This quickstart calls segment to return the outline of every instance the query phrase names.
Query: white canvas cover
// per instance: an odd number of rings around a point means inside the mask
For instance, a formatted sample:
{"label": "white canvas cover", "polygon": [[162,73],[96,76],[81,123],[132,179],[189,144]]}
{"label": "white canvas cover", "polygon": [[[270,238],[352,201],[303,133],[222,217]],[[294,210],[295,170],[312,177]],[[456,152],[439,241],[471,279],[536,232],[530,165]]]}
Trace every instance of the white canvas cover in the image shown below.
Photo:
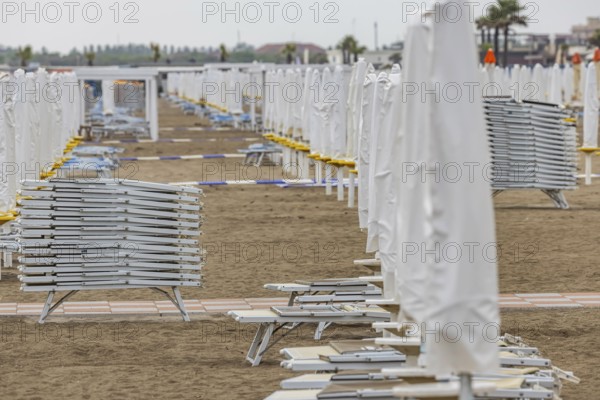
{"label": "white canvas cover", "polygon": [[377,79],[375,87],[371,129],[370,148],[368,207],[368,231],[366,252],[375,252],[379,250],[379,227],[380,211],[378,197],[383,196],[385,192],[385,188],[381,186],[381,181],[375,179],[376,175],[381,171],[382,164],[376,162],[388,144],[381,140],[382,132],[380,128],[383,117],[384,102],[385,96],[385,88],[388,82],[388,74],[384,72],[380,72]]}
{"label": "white canvas cover", "polygon": [[598,91],[598,86],[595,63],[591,62],[588,67],[586,73],[586,86],[584,94],[584,109],[583,132],[583,148],[598,148],[598,130],[599,124],[598,120],[599,108],[599,100],[597,95]]}
{"label": "white canvas cover", "polygon": [[392,298],[396,297],[395,280],[396,245],[394,240],[396,219],[394,213],[396,209],[396,203],[397,195],[394,183],[394,172],[402,168],[403,160],[401,156],[402,138],[396,134],[402,119],[400,105],[402,98],[401,73],[399,65],[394,65],[387,79],[383,93],[383,104],[381,110],[381,122],[377,139],[377,153],[374,160],[375,168],[374,182],[377,193],[376,202],[379,250],[382,266],[382,273],[384,280],[384,298]]}
{"label": "white canvas cover", "polygon": [[573,76],[574,74],[572,66],[568,63],[564,68],[562,72],[562,83],[564,94],[564,99],[565,103],[569,103],[572,101],[574,93],[573,80]]}
{"label": "white canvas cover", "polygon": [[14,86],[15,82],[14,77],[6,74],[0,76],[0,161],[3,165],[2,178],[0,182],[0,212],[6,212],[14,208],[16,201],[16,184],[19,174],[18,166],[15,161],[15,132],[16,124],[14,112],[15,95],[9,93],[14,93]]}
{"label": "white canvas cover", "polygon": [[562,104],[561,83],[562,81],[560,68],[558,64],[555,64],[551,70],[550,81],[549,95],[548,100],[551,103],[558,104]]}
{"label": "white canvas cover", "polygon": [[115,113],[115,86],[114,81],[108,80],[103,80],[101,84],[102,96],[103,113],[106,115],[111,115]]}
{"label": "white canvas cover", "polygon": [[544,76],[544,68],[539,63],[534,66],[532,74],[532,89],[530,92],[531,96],[530,100],[545,101],[545,92],[546,92]]}
{"label": "white canvas cover", "polygon": [[310,124],[312,109],[312,104],[314,100],[313,92],[309,89],[312,81],[313,75],[313,71],[311,67],[306,69],[304,78],[303,82],[302,105],[302,119],[301,123],[302,135],[302,141],[308,142],[310,138]]}
{"label": "white canvas cover", "polygon": [[309,87],[310,95],[315,100],[311,101],[311,105],[309,109],[310,116],[309,125],[310,151],[314,154],[318,154],[319,138],[321,134],[321,122],[319,102],[317,100],[320,93],[315,89],[320,87],[321,83],[321,77],[320,73],[316,68],[312,72],[311,82]]}
{"label": "white canvas cover", "polygon": [[333,76],[329,68],[325,68],[323,71],[318,101],[319,113],[321,124],[321,133],[316,144],[318,153],[324,156],[331,157],[331,128],[335,98],[333,94],[335,93],[335,84],[333,81]]}
{"label": "white canvas cover", "polygon": [[333,76],[334,88],[336,92],[333,101],[333,117],[331,123],[331,131],[330,142],[332,158],[337,160],[346,158],[347,120],[348,82],[345,71],[342,66],[336,66]]}
{"label": "white canvas cover", "polygon": [[[427,313],[426,317],[427,331],[440,333],[442,340],[434,340],[429,336],[425,344],[427,370],[437,374],[458,373],[490,373],[499,367],[497,343],[486,338],[488,325],[499,326],[498,291],[495,246],[496,241],[494,215],[490,184],[481,170],[473,175],[463,173],[457,181],[448,175],[431,185],[433,209],[431,215],[432,230],[429,236],[428,245],[457,246],[464,250],[458,259],[451,259],[449,255],[427,259],[428,281],[426,289]],[[431,137],[432,161],[441,165],[475,163],[483,167],[491,162],[487,138],[481,133],[485,131],[484,112],[480,97],[476,92],[474,99],[457,93],[458,97],[442,96],[440,102],[431,103]],[[469,21],[467,6],[460,3],[462,17],[457,21],[441,18],[433,24],[431,82],[443,86],[463,82],[473,82],[477,77],[476,43],[473,34],[473,24]],[[458,340],[451,340],[445,329],[454,324],[463,328]],[[469,255],[464,243],[480,243],[479,247]],[[473,335],[467,334],[467,326],[472,327]],[[445,2],[435,7],[443,7]]]}
{"label": "white canvas cover", "polygon": [[363,85],[364,85],[362,98],[360,107],[359,141],[359,150],[357,167],[358,169],[358,203],[359,225],[360,229],[366,229],[368,225],[368,207],[369,195],[370,145],[373,111],[373,107],[377,75],[372,72],[366,75]]}
{"label": "white canvas cover", "polygon": [[363,83],[367,74],[368,67],[372,68],[372,66],[367,64],[362,58],[355,64],[353,84],[349,88],[348,110],[347,135],[346,143],[347,147],[346,152],[347,157],[356,160],[358,156],[358,142],[359,140],[358,135],[361,115],[363,91],[364,88]]}
{"label": "white canvas cover", "polygon": [[404,163],[399,171],[399,179],[395,179],[398,198],[396,205],[396,243],[398,256],[396,260],[396,287],[402,310],[401,321],[424,321],[426,316],[425,289],[427,281],[427,268],[423,265],[419,249],[431,229],[431,194],[428,186],[432,181],[423,178],[425,170],[430,163],[430,102],[422,102],[419,88],[428,81],[432,55],[432,50],[429,45],[431,38],[431,26],[422,22],[420,18],[416,18],[408,27],[405,43],[405,52],[403,68],[403,80],[407,83],[405,87],[405,98],[401,105],[402,114],[408,117],[401,119],[397,134],[403,137],[402,156]]}

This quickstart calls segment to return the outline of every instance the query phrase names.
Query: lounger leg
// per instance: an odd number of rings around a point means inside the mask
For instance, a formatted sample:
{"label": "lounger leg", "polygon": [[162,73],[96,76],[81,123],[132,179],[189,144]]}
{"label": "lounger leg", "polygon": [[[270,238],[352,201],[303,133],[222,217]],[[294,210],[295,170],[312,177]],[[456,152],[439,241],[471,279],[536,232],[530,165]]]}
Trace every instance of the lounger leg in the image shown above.
{"label": "lounger leg", "polygon": [[301,158],[302,156],[302,178],[305,179],[309,179],[310,177],[310,160],[305,152],[303,152]]}
{"label": "lounger leg", "polygon": [[55,292],[49,292],[41,314],[38,323],[41,324],[45,323],[45,319],[56,309],[65,301],[77,292],[77,290],[73,290],[68,293],[60,299],[53,305],[52,304],[53,299]]}
{"label": "lounger leg", "polygon": [[315,331],[314,339],[318,341],[321,340],[322,335],[325,330],[331,325],[331,322],[320,322],[318,325],[316,330]]}
{"label": "lounger leg", "polygon": [[569,209],[569,206],[563,192],[559,190],[542,190],[543,192],[551,198],[557,208],[564,209]]}
{"label": "lounger leg", "polygon": [[349,178],[348,199],[348,208],[354,208],[355,198],[355,176],[353,173],[349,173]]}
{"label": "lounger leg", "polygon": [[13,255],[11,251],[5,251],[3,256],[4,258],[3,263],[4,261],[4,267],[7,268],[12,268],[13,260]]}
{"label": "lounger leg", "polygon": [[344,199],[344,172],[342,167],[338,167],[337,170],[337,196],[338,201],[343,201]]}
{"label": "lounger leg", "polygon": [[469,374],[461,374],[460,377],[460,391],[459,400],[473,400],[474,396],[472,388],[472,376]]}
{"label": "lounger leg", "polygon": [[257,161],[255,165],[257,167],[259,167],[263,165],[264,157],[265,157],[265,153],[263,152],[262,151],[258,157]]}
{"label": "lounger leg", "polygon": [[182,298],[179,287],[173,287],[173,292],[178,305],[184,321],[186,322],[190,322],[190,318],[188,313],[185,307],[185,305]]}
{"label": "lounger leg", "polygon": [[253,366],[257,366],[260,364],[263,355],[267,348],[272,336],[274,328],[274,324],[270,323],[262,323],[257,332],[249,350],[246,358]]}
{"label": "lounger leg", "polygon": [[326,195],[328,195],[328,196],[332,194],[332,169],[330,164],[325,164],[325,175]]}

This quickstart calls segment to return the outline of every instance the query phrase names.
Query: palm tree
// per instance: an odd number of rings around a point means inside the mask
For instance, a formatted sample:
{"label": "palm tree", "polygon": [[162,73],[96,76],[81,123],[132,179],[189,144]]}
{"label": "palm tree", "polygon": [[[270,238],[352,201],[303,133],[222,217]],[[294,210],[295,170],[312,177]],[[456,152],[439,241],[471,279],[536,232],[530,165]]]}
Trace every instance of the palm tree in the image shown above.
{"label": "palm tree", "polygon": [[527,27],[528,23],[528,19],[527,16],[522,15],[522,11],[526,8],[520,4],[519,0],[497,0],[501,11],[502,19],[501,17],[502,23],[504,38],[503,66],[506,67],[508,62],[508,43],[510,27],[513,25]]}
{"label": "palm tree", "polygon": [[[503,26],[504,22],[502,16],[502,11],[499,4],[494,4],[488,8],[488,12],[486,17],[489,21],[489,29],[493,29],[494,33],[493,46],[495,54],[499,54],[499,40],[500,30]],[[499,2],[503,0],[497,0]]]}
{"label": "palm tree", "polygon": [[292,64],[294,56],[295,56],[297,49],[297,48],[296,44],[292,43],[288,43],[283,47],[281,52],[286,56],[287,64]]}
{"label": "palm tree", "polygon": [[31,59],[33,55],[32,46],[28,45],[23,48],[19,47],[17,53],[18,58],[19,56],[20,62],[20,66],[22,67],[26,67]]}
{"label": "palm tree", "polygon": [[[491,43],[491,30],[493,25],[490,19],[486,16],[482,16],[476,20],[477,29],[479,29],[481,33],[481,46],[483,51],[487,50],[484,49],[485,45]],[[487,32],[487,38],[486,35],[486,30]]]}
{"label": "palm tree", "polygon": [[155,43],[151,43],[150,46],[151,49],[153,54],[153,59],[154,63],[157,63],[161,57],[161,52],[159,44]]}
{"label": "palm tree", "polygon": [[354,63],[358,62],[359,55],[364,53],[367,49],[365,46],[359,46],[357,41],[355,40],[352,44],[352,46],[350,50],[350,52],[354,57]]}
{"label": "palm tree", "polygon": [[84,56],[88,63],[88,66],[93,66],[96,55],[96,53],[92,51],[91,51],[84,53]]}
{"label": "palm tree", "polygon": [[219,47],[220,55],[220,61],[224,64],[227,60],[229,56],[229,54],[228,52],[225,44],[221,44]]}
{"label": "palm tree", "polygon": [[351,35],[347,35],[342,39],[336,47],[337,49],[342,50],[343,60],[343,64],[350,64],[351,56],[350,58],[352,49],[356,47],[356,39]]}
{"label": "palm tree", "polygon": [[590,45],[595,46],[600,46],[600,29],[599,29],[595,31],[588,41],[589,41]]}

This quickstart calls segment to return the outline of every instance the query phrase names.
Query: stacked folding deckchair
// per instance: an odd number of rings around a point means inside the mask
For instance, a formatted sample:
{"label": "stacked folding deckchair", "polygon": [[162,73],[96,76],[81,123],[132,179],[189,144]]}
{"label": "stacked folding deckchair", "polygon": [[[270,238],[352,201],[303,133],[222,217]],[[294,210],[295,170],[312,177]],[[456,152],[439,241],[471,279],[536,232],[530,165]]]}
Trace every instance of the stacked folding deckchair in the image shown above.
{"label": "stacked folding deckchair", "polygon": [[[18,222],[21,250],[20,265],[22,290],[29,292],[48,292],[48,297],[40,318],[40,323],[65,300],[78,291],[89,290],[141,288],[150,288],[165,294],[176,306],[185,320],[190,320],[178,288],[200,286],[201,270],[203,258],[199,248],[201,220],[199,213],[202,207],[200,200],[201,190],[194,188],[126,180],[99,179],[94,181],[52,179],[48,181],[23,181]],[[69,293],[53,304],[54,294],[61,291]],[[172,289],[173,297],[168,293],[167,289]]]}
{"label": "stacked folding deckchair", "polygon": [[528,101],[519,102],[509,98],[485,99],[485,108],[489,138],[491,146],[493,168],[492,177],[492,187],[496,192],[509,189],[538,189],[550,196],[558,208],[569,208],[562,191],[576,189],[577,151],[575,125],[567,121],[570,116],[565,109],[553,104]]}

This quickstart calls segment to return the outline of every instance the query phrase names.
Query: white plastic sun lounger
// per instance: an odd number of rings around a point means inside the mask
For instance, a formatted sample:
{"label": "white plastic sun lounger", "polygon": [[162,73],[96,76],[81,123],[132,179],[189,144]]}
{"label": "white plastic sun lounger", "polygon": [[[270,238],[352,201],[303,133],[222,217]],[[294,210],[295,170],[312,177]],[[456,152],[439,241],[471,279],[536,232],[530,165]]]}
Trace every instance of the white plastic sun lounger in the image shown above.
{"label": "white plastic sun lounger", "polygon": [[[274,307],[270,310],[253,310],[231,311],[227,314],[240,323],[251,323],[260,324],[246,358],[253,366],[259,365],[265,352],[290,333],[301,326],[311,323],[329,323],[342,324],[371,323],[377,321],[384,321],[390,319],[390,314],[381,308],[376,307],[354,306],[346,305],[344,306],[318,306]],[[281,331],[285,331],[275,340],[271,340],[274,334]]]}
{"label": "white plastic sun lounger", "polygon": [[[460,384],[457,377],[437,381],[432,377],[419,371],[407,371],[400,374],[402,377],[387,378],[377,377],[373,379],[357,380],[347,380],[343,378],[339,380],[333,380],[335,376],[331,377],[326,375],[322,378],[315,375],[306,377],[310,379],[332,380],[324,388],[311,399],[319,400],[330,399],[350,400],[355,399],[375,399],[379,400],[401,398],[408,400],[438,398],[457,398],[460,388]],[[537,386],[530,386],[524,378],[507,376],[503,378],[490,378],[478,377],[473,380],[473,389],[476,399],[555,399],[555,392],[551,390]],[[298,394],[310,399],[309,394],[314,395],[314,391],[319,389],[289,389],[276,392],[272,398],[281,399],[294,399]],[[306,379],[299,377],[294,380],[299,383]]]}
{"label": "white plastic sun lounger", "polygon": [[[52,179],[48,181],[25,181],[23,185],[20,217],[16,220],[20,231],[19,245],[22,254],[19,260],[21,290],[31,292],[49,292],[39,322],[43,323],[48,315],[69,297],[81,290],[148,288],[166,295],[179,310],[184,320],[190,321],[179,290],[180,287],[199,287],[203,257],[198,245],[201,222],[198,212],[201,208],[199,189],[161,184],[122,180],[72,180]],[[53,296],[60,291],[69,292],[53,304]],[[173,297],[168,293],[165,289],[172,289]]]}
{"label": "white plastic sun lounger", "polygon": [[[400,367],[401,368],[383,369],[379,372],[359,371],[346,371],[338,374],[330,373],[317,373],[301,375],[293,378],[286,379],[281,382],[281,388],[284,390],[310,390],[323,389],[330,384],[340,384],[356,382],[366,382],[403,379],[413,383],[421,383],[425,381],[435,381],[435,377],[429,376],[422,368]],[[540,387],[552,391],[556,388],[556,379],[552,370],[538,370],[537,368],[521,369],[512,369],[504,368],[497,374],[476,375],[473,379],[499,380],[513,378],[523,379],[524,384],[523,388],[531,388]]]}
{"label": "white plastic sun lounger", "polygon": [[373,339],[368,340],[348,341],[337,341],[325,346],[290,348],[283,349],[280,353],[288,359],[281,363],[282,367],[296,371],[317,371],[321,372],[328,371],[363,370],[378,370],[388,367],[396,366],[406,361],[406,355],[388,346],[377,345]]}

